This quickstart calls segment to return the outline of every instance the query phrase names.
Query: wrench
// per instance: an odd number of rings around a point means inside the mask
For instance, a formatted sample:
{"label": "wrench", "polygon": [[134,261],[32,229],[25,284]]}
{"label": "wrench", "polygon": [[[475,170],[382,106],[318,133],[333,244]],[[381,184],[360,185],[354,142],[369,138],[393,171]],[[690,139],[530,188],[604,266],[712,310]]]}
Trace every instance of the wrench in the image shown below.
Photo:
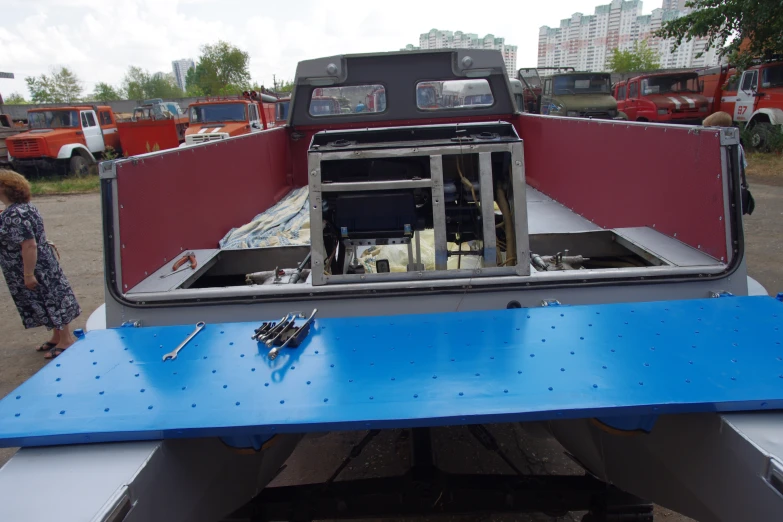
{"label": "wrench", "polygon": [[286,348],[289,343],[295,338],[299,336],[309,325],[313,320],[317,312],[315,308],[309,317],[281,346],[272,348],[267,354],[270,360],[274,360],[282,349]]}
{"label": "wrench", "polygon": [[266,346],[270,347],[289,329],[294,325],[295,320],[298,316],[294,313],[291,313],[286,316],[285,321],[281,322],[282,327],[278,330],[274,336],[268,336],[264,342]]}
{"label": "wrench", "polygon": [[164,355],[162,359],[164,361],[176,359],[179,352],[187,345],[189,341],[199,333],[205,326],[205,322],[202,321],[197,323],[194,331],[176,348],[171,352]]}

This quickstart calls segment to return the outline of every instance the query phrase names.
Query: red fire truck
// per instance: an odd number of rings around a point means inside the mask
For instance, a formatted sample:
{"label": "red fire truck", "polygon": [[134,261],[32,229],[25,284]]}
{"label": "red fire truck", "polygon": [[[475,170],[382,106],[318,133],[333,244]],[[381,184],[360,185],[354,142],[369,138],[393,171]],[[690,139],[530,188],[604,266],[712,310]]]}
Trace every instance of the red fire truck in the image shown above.
{"label": "red fire truck", "polygon": [[759,63],[738,74],[735,68],[728,66],[706,69],[700,72],[704,94],[711,103],[711,112],[723,111],[733,115],[734,122],[746,122],[751,135],[751,146],[764,149],[773,131],[780,131],[783,120],[783,61],[772,61],[764,63]]}
{"label": "red fire truck", "polygon": [[624,112],[630,121],[645,121],[665,123],[701,124],[702,120],[709,114],[709,101],[700,92],[699,80],[697,72],[676,72],[668,73],[643,74],[614,84],[613,95],[617,101],[619,111]]}

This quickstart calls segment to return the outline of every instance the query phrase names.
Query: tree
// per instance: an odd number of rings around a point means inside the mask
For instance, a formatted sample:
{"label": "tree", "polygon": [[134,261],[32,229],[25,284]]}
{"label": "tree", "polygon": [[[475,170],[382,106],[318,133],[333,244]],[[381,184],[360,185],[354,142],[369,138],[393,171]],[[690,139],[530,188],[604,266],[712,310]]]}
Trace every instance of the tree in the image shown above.
{"label": "tree", "polygon": [[184,93],[175,83],[171,75],[166,73],[158,72],[152,74],[147,71],[135,66],[131,66],[123,79],[122,88],[127,95],[128,99],[135,100],[140,100],[154,98],[162,98],[167,99],[184,97]]}
{"label": "tree", "polygon": [[38,77],[32,76],[24,78],[31,94],[31,98],[34,103],[71,103],[79,100],[83,90],[81,82],[75,74],[69,69],[65,67],[58,69],[52,69],[50,75],[43,74]]}
{"label": "tree", "polygon": [[282,82],[281,83],[281,84],[277,86],[277,92],[284,93],[289,93],[293,92],[294,84],[293,80],[287,80]]}
{"label": "tree", "polygon": [[783,53],[783,11],[779,0],[690,0],[686,5],[694,10],[685,16],[666,22],[656,34],[661,37],[674,39],[674,49],[684,42],[696,38],[707,38],[705,49],[715,47],[721,57],[733,57],[733,63],[741,69],[747,68],[754,58],[765,57]]}
{"label": "tree", "polygon": [[638,42],[637,40],[631,50],[625,50],[615,49],[607,61],[607,66],[611,71],[620,73],[624,72],[647,71],[658,69],[660,66],[657,52],[649,47],[646,41]]}
{"label": "tree", "polygon": [[29,102],[25,100],[23,96],[17,92],[15,92],[4,98],[4,103],[9,105],[13,105],[28,104]]}
{"label": "tree", "polygon": [[112,101],[124,99],[121,89],[117,89],[109,84],[102,82],[96,84],[94,91],[91,96],[92,100],[97,101]]}
{"label": "tree", "polygon": [[249,54],[234,46],[224,41],[220,41],[213,45],[205,45],[201,47],[201,54],[195,68],[189,70],[186,76],[186,88],[189,93],[198,92],[202,95],[236,94],[250,87],[251,79],[248,67],[249,63]]}

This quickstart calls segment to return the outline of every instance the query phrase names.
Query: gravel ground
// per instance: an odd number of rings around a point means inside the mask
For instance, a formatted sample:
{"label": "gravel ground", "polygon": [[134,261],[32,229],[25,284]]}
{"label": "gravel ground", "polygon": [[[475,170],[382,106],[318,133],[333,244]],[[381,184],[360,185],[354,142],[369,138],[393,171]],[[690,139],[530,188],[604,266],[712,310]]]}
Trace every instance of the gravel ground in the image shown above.
{"label": "gravel ground", "polygon": [[[61,262],[83,309],[83,314],[75,323],[76,328],[83,327],[89,314],[103,302],[102,259],[100,204],[98,194],[40,198],[34,201],[42,213],[49,238],[57,244],[62,257]],[[779,261],[783,252],[783,188],[782,184],[766,185],[750,179],[757,205],[755,215],[745,219],[747,261],[750,274],[771,292],[783,290],[783,273]],[[33,349],[48,338],[44,329],[24,331],[6,286],[2,284],[0,288],[0,381],[0,397],[6,395],[44,365],[44,358]],[[562,447],[552,438],[531,432],[517,425],[505,424],[490,427],[504,449],[521,470],[532,473],[574,474],[582,472],[563,452]],[[282,484],[317,482],[327,478],[363,433],[336,432],[320,437],[309,437],[303,441],[289,460],[287,468],[276,480]],[[449,471],[462,472],[505,473],[510,471],[499,458],[476,443],[464,427],[434,429],[434,448],[439,465]],[[399,430],[390,430],[382,433],[342,475],[343,479],[391,475],[402,473],[409,462],[405,434]],[[655,519],[670,522],[687,522],[688,518],[658,507]],[[525,518],[492,516],[485,520],[552,520],[546,516]],[[0,449],[0,466],[15,453],[14,449]],[[563,520],[579,520],[574,516]]]}

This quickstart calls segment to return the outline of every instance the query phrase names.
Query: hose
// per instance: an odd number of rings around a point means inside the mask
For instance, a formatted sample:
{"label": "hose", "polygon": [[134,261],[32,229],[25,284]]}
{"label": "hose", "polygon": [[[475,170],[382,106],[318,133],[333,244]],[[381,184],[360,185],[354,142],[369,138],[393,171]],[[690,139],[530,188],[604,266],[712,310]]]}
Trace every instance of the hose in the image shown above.
{"label": "hose", "polygon": [[506,247],[506,259],[504,266],[516,265],[517,261],[516,256],[516,245],[515,226],[512,217],[512,213],[504,190],[499,185],[495,190],[495,200],[502,215],[505,225]]}

